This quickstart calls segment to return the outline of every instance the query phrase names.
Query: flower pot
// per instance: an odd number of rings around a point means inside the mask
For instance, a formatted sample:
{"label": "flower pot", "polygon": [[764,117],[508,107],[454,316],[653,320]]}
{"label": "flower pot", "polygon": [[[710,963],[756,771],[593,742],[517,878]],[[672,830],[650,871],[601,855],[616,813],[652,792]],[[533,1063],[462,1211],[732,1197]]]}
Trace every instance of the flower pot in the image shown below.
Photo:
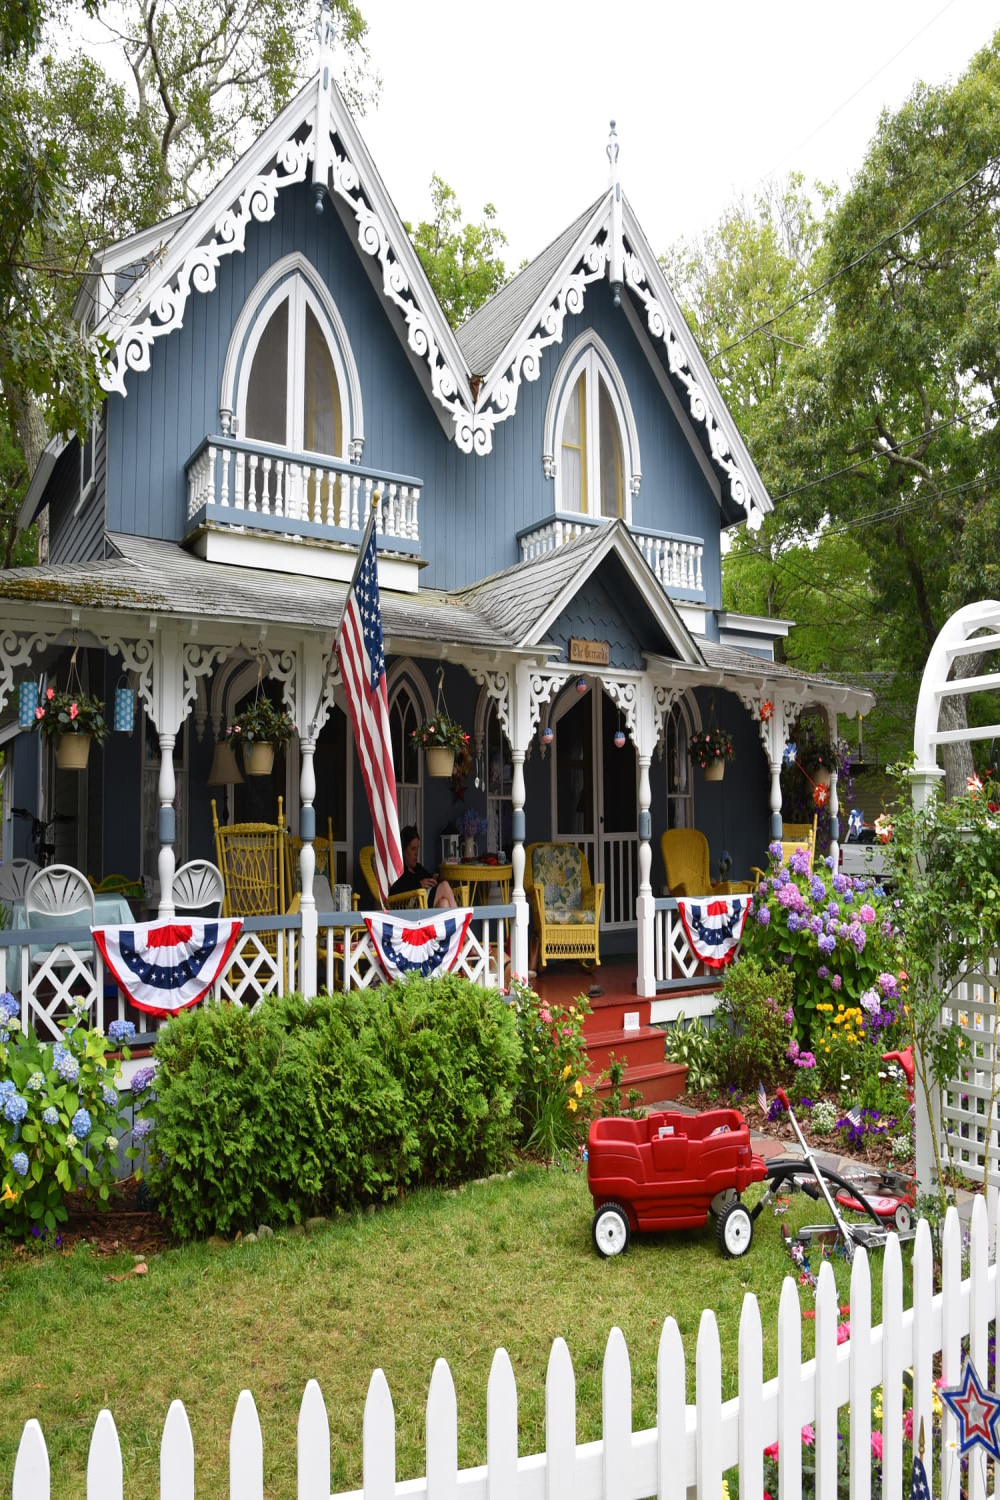
{"label": "flower pot", "polygon": [[478,848],[476,840],[473,836],[465,836],[462,842],[462,857],[463,861],[471,861],[478,858]]}
{"label": "flower pot", "polygon": [[265,741],[246,742],[244,746],[244,762],[247,775],[258,776],[268,775],[272,772],[275,752],[275,747],[273,743]]}
{"label": "flower pot", "polygon": [[425,751],[427,771],[428,776],[436,778],[448,778],[452,775],[455,759],[455,751],[447,746],[428,746]]}
{"label": "flower pot", "polygon": [[830,768],[823,766],[815,769],[812,774],[814,783],[817,786],[829,787],[831,783],[832,775]]}
{"label": "flower pot", "polygon": [[82,771],[87,768],[92,736],[88,733],[80,733],[64,733],[59,736],[56,748],[57,768],[64,770]]}
{"label": "flower pot", "polygon": [[707,781],[720,781],[724,778],[725,764],[725,760],[721,757],[717,757],[714,761],[710,762],[704,766],[704,779]]}

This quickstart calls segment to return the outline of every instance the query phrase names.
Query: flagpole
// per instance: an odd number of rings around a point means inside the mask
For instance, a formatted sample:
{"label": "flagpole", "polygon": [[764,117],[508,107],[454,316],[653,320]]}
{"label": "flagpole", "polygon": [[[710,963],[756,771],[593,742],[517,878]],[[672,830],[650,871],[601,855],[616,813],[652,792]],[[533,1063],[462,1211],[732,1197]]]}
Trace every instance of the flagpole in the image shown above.
{"label": "flagpole", "polygon": [[309,739],[316,740],[316,727],[330,674],[336,655],[336,644],[342,631],[348,602],[355,586],[368,542],[379,513],[381,497],[380,492],[375,490],[372,496],[369,515],[359,548],[356,565],[349,588],[345,597],[340,619],[334,634],[332,645],[324,672],[314,712],[309,725]]}

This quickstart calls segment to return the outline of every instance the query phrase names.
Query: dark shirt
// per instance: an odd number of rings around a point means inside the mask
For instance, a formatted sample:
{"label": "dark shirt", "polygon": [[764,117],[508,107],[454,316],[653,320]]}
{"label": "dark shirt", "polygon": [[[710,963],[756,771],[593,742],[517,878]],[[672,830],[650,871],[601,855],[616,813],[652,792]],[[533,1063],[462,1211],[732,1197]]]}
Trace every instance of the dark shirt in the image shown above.
{"label": "dark shirt", "polygon": [[403,874],[391,885],[389,895],[394,896],[398,894],[416,891],[421,889],[423,879],[431,879],[437,884],[437,877],[418,862],[412,871],[404,870]]}

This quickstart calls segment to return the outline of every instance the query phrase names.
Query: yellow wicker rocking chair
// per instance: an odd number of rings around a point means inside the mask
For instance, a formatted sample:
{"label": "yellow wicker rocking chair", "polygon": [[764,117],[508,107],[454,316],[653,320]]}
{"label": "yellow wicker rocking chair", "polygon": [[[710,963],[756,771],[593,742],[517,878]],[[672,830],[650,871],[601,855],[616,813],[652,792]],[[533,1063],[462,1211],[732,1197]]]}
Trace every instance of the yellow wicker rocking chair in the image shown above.
{"label": "yellow wicker rocking chair", "polygon": [[603,883],[592,884],[587,860],[579,848],[568,843],[535,843],[527,846],[524,883],[539,941],[539,966],[544,970],[549,959],[578,959],[599,964],[599,929],[604,890]]}

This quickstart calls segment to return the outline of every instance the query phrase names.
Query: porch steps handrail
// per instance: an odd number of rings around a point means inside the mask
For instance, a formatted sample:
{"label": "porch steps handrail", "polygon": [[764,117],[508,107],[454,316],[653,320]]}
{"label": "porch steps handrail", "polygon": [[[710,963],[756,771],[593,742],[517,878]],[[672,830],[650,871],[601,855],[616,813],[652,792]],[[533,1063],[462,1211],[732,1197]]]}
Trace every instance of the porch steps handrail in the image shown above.
{"label": "porch steps handrail", "polygon": [[[987,1371],[989,1332],[996,1319],[997,1268],[991,1261],[991,1227],[995,1244],[997,1197],[988,1212],[982,1196],[973,1203],[968,1276],[963,1278],[963,1247],[958,1212],[949,1206],[942,1236],[941,1291],[933,1292],[935,1265],[930,1227],[921,1219],[913,1246],[912,1304],[904,1309],[902,1256],[897,1235],[890,1233],[881,1264],[882,1324],[872,1325],[872,1274],[867,1252],[859,1248],[850,1271],[850,1338],[838,1344],[838,1292],[830,1262],[821,1262],[815,1301],[815,1356],[803,1360],[801,1295],[793,1277],[784,1277],[777,1316],[777,1377],[764,1381],[764,1327],[755,1294],[744,1295],[736,1348],[723,1349],[714,1311],[702,1312],[695,1350],[696,1400],[688,1404],[686,1371],[693,1366],[674,1317],[663,1322],[656,1359],[656,1427],[633,1431],[633,1374],[624,1334],[615,1326],[609,1333],[602,1362],[600,1439],[577,1442],[577,1380],[568,1346],[560,1336],[552,1343],[545,1382],[545,1451],[527,1455],[519,1453],[517,1385],[509,1355],[500,1347],[494,1355],[486,1392],[486,1464],[459,1470],[459,1409],[452,1372],[443,1358],[434,1365],[426,1408],[426,1474],[410,1480],[396,1476],[397,1425],[390,1388],[381,1368],[371,1377],[360,1431],[363,1489],[337,1493],[333,1500],[543,1500],[570,1495],[576,1500],[719,1499],[724,1473],[738,1467],[741,1495],[762,1495],[764,1450],[777,1441],[780,1494],[802,1494],[803,1426],[813,1425],[816,1443],[810,1454],[818,1500],[836,1500],[840,1422],[847,1422],[851,1494],[863,1500],[871,1493],[873,1391],[882,1390],[882,1494],[885,1500],[902,1500],[909,1489],[902,1421],[904,1406],[912,1404],[914,1434],[924,1425],[930,1440],[925,1461],[932,1495],[958,1494],[960,1480],[955,1420],[947,1410],[932,1424],[935,1360],[940,1353],[942,1385],[958,1383],[965,1336],[976,1368]],[[277,1440],[297,1444],[297,1493],[301,1500],[330,1500],[332,1463],[329,1417],[319,1384],[307,1382],[294,1434],[288,1423]],[[243,1500],[264,1500],[264,1437],[253,1395],[245,1389],[236,1402],[229,1443],[231,1491]],[[194,1494],[195,1443],[184,1405],[171,1403],[160,1444],[160,1494],[163,1500]],[[94,1425],[87,1469],[87,1500],[122,1500],[124,1463],[113,1416],[105,1408]],[[50,1462],[40,1424],[30,1419],[23,1430],[14,1470],[12,1500],[51,1500]],[[969,1465],[969,1500],[985,1500],[986,1476],[973,1459]],[[723,1353],[739,1393],[723,1401]],[[904,1385],[904,1372],[913,1369],[912,1389]]]}

